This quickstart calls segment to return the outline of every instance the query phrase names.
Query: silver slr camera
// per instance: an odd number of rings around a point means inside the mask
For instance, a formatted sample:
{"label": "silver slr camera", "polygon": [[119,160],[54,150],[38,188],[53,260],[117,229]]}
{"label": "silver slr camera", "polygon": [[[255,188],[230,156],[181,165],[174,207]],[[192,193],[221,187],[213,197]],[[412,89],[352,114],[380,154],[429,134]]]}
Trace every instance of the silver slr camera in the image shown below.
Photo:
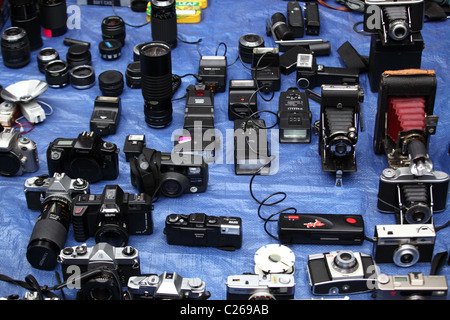
{"label": "silver slr camera", "polygon": [[31,139],[24,137],[17,131],[11,128],[5,128],[0,134],[0,174],[6,176],[21,175],[26,172],[36,172],[39,168],[37,148],[36,144]]}
{"label": "silver slr camera", "polygon": [[448,286],[446,276],[436,275],[425,275],[419,272],[411,272],[406,275],[399,275],[389,276],[385,274],[378,275],[375,295],[376,300],[446,300],[448,293]]}
{"label": "silver slr camera", "polygon": [[169,273],[165,272],[160,275],[153,274],[134,276],[129,278],[128,283],[128,289],[126,295],[129,300],[165,299],[166,300],[179,300],[186,299],[205,300],[210,297],[209,291],[206,291],[206,284],[199,278],[184,278],[176,273]]}
{"label": "silver slr camera", "polygon": [[227,290],[227,300],[288,300],[294,298],[295,290],[295,282],[293,274],[243,274],[241,275],[233,275],[228,277],[226,282]]}

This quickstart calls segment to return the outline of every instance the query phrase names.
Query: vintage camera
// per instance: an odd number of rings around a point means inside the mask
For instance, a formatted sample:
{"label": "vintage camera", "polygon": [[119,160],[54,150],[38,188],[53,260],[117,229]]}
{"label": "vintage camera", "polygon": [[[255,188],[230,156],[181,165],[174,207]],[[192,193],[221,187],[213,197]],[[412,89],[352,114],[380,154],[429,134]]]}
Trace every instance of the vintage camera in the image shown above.
{"label": "vintage camera", "polygon": [[122,300],[123,296],[123,287],[127,285],[129,277],[140,275],[140,264],[139,253],[137,249],[129,246],[123,247],[115,247],[105,243],[99,243],[92,247],[87,247],[85,244],[72,247],[67,247],[61,250],[59,257],[59,261],[61,264],[63,279],[69,283],[71,287],[79,289],[77,293],[77,300]]}
{"label": "vintage camera", "polygon": [[113,143],[103,141],[98,135],[93,132],[88,133],[86,131],[78,135],[78,138],[72,139],[58,138],[49,144],[47,151],[47,162],[50,176],[57,172],[64,172],[69,176],[73,178],[82,178],[92,183],[102,180],[113,180],[117,178],[119,173],[118,156],[119,148]]}
{"label": "vintage camera", "polygon": [[262,92],[267,93],[280,90],[281,82],[281,77],[279,56],[279,52],[278,48],[272,47],[258,47],[253,49],[252,66],[252,77],[257,83],[258,88],[260,88]]}
{"label": "vintage camera", "polygon": [[178,197],[185,193],[200,193],[206,191],[209,177],[208,166],[202,156],[171,153],[165,153],[147,148],[143,148],[141,154],[137,157],[130,158],[130,172],[132,185],[140,191],[153,197],[161,193],[168,197]]}
{"label": "vintage camera", "polygon": [[257,110],[257,88],[255,80],[236,80],[234,79],[229,81],[229,89],[228,112],[228,119],[233,121],[237,119],[248,117],[255,113]]}
{"label": "vintage camera", "polygon": [[394,225],[377,225],[375,229],[375,237],[376,241],[373,247],[373,255],[376,263],[393,263],[400,267],[409,267],[421,262],[431,262],[435,243],[436,233],[433,224],[396,224]]}
{"label": "vintage camera", "polygon": [[422,175],[418,176],[412,173],[410,167],[403,167],[395,169],[389,168],[384,169],[380,177],[379,183],[378,202],[377,206],[380,211],[384,213],[392,213],[396,214],[397,222],[401,224],[419,224],[432,223],[433,213],[444,211],[446,207],[449,183],[449,175],[441,171],[432,171]]}
{"label": "vintage camera", "polygon": [[280,134],[279,139],[279,143],[310,143],[311,137],[311,113],[309,107],[309,101],[305,92],[301,92],[297,88],[293,87],[284,92],[280,92],[279,103],[279,109],[278,113]]}
{"label": "vintage camera", "polygon": [[167,238],[167,243],[173,245],[200,246],[215,247],[224,250],[232,251],[241,247],[242,241],[242,223],[241,218],[237,217],[218,216],[208,216],[203,213],[194,213],[189,215],[173,214],[166,217],[164,233]]}
{"label": "vintage camera", "polygon": [[137,194],[124,193],[122,189],[117,185],[106,185],[102,194],[79,195],[74,200],[71,215],[75,239],[77,241],[82,242],[86,241],[89,237],[94,236],[97,243],[101,242],[105,242],[117,247],[127,246],[129,235],[147,235],[153,233],[152,206],[150,196],[143,193]]}
{"label": "vintage camera", "polygon": [[30,139],[22,136],[19,132],[11,128],[5,128],[0,134],[0,175],[9,176],[21,175],[26,172],[36,172],[39,168],[39,162],[36,144]]}
{"label": "vintage camera", "polygon": [[317,64],[316,59],[313,55],[314,54],[300,53],[297,56],[297,61],[296,82],[299,88],[304,89],[312,88],[323,85],[330,85],[334,84],[338,85],[347,84],[359,84],[359,72],[357,69],[349,68],[329,67]]}
{"label": "vintage camera", "polygon": [[236,275],[228,276],[226,284],[227,290],[227,300],[289,300],[294,298],[295,290],[295,280],[293,274],[243,274],[241,275]]}
{"label": "vintage camera", "polygon": [[[15,121],[19,118],[20,114],[19,109],[16,103],[14,102],[6,101],[2,102],[0,98],[0,125],[4,128],[10,128],[15,126]],[[2,89],[0,85],[0,93]]]}
{"label": "vintage camera", "polygon": [[380,274],[377,279],[376,288],[374,295],[377,300],[447,300],[448,288],[447,280],[446,276],[434,275],[425,275],[419,272],[411,272],[406,275],[399,275],[389,276],[385,274]]}
{"label": "vintage camera", "polygon": [[375,286],[373,282],[376,278],[376,274],[377,270],[374,262],[371,256],[367,254],[345,250],[339,250],[326,253],[313,254],[308,256],[307,270],[309,277],[312,293],[315,295],[342,295],[359,293],[372,291]]}
{"label": "vintage camera", "polygon": [[341,183],[339,177],[343,172],[357,172],[355,149],[358,137],[358,130],[360,118],[360,104],[363,100],[363,90],[357,85],[322,85],[321,103],[321,107],[319,137],[319,151],[322,161],[322,171],[334,172],[338,175],[337,186]]}
{"label": "vintage camera", "polygon": [[79,194],[86,194],[90,192],[90,187],[87,181],[80,178],[76,179],[72,179],[63,173],[55,173],[53,177],[43,176],[39,176],[27,179],[24,185],[24,190],[28,208],[32,210],[40,210],[41,214],[34,227],[28,244],[26,256],[31,265],[36,268],[46,270],[52,270],[56,265],[59,252],[65,243],[70,222],[70,213],[74,197]]}
{"label": "vintage camera", "polygon": [[126,299],[131,300],[152,300],[156,299],[171,300],[182,300],[186,299],[191,300],[207,300],[210,296],[210,292],[206,290],[206,283],[199,278],[184,278],[176,273],[169,273],[165,272],[159,276],[156,274],[149,274],[130,277],[128,281],[128,289],[126,293]]}
{"label": "vintage camera", "polygon": [[411,69],[409,70],[392,70],[386,71],[381,75],[380,88],[378,95],[376,120],[374,128],[373,145],[375,154],[386,154],[388,166],[392,168],[409,166],[414,162],[421,161],[424,165],[429,166],[430,162],[427,151],[431,135],[435,134],[438,120],[438,116],[433,114],[437,83],[435,70]]}
{"label": "vintage camera", "polygon": [[413,0],[391,1],[369,0],[365,2],[364,19],[364,31],[372,33],[371,38],[368,73],[368,76],[372,92],[377,92],[379,88],[381,74],[387,70],[398,70],[416,68],[420,68],[422,52],[424,48],[424,42],[421,33],[424,21],[425,2],[422,0]]}

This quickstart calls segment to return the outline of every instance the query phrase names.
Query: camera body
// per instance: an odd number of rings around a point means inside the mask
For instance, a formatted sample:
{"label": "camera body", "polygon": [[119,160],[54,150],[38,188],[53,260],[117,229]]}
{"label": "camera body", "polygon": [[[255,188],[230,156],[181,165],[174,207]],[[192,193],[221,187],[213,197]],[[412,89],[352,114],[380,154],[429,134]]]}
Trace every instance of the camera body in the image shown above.
{"label": "camera body", "polygon": [[75,239],[76,241],[83,242],[90,237],[94,236],[97,243],[102,242],[106,242],[114,246],[119,247],[125,246],[128,242],[129,235],[147,235],[153,233],[152,206],[150,196],[143,193],[137,194],[124,193],[122,189],[117,185],[106,185],[102,194],[78,195],[74,200],[71,215]]}
{"label": "camera body", "polygon": [[[140,275],[140,262],[138,250],[130,246],[124,247],[114,247],[106,243],[99,243],[92,247],[88,247],[84,244],[79,246],[67,247],[61,250],[59,257],[64,281],[71,280],[80,286],[77,296],[77,300],[121,300],[123,293],[121,288],[127,285],[129,277]],[[75,271],[74,267],[80,268]],[[89,272],[88,276],[85,275]]]}
{"label": "camera body", "polygon": [[58,138],[49,144],[47,151],[47,162],[50,176],[57,172],[64,172],[69,176],[75,178],[82,178],[92,183],[102,180],[113,180],[117,178],[119,173],[118,154],[119,150],[114,143],[104,141],[97,135],[93,132],[89,133],[83,132],[77,138],[73,139]]}
{"label": "camera body", "polygon": [[128,288],[127,292],[129,300],[151,300],[155,299],[174,300],[182,300],[186,299],[191,300],[204,300],[210,298],[210,293],[206,289],[206,284],[199,278],[184,278],[176,273],[169,273],[165,272],[161,275],[149,274],[130,277],[128,281]]}
{"label": "camera body", "polygon": [[375,229],[375,235],[376,241],[373,247],[373,254],[374,258],[377,263],[393,263],[400,267],[409,267],[421,262],[431,262],[435,243],[436,233],[433,224],[396,224],[394,225],[377,225]]}
{"label": "camera body", "polygon": [[397,275],[391,276],[384,274],[378,275],[375,295],[376,300],[447,300],[448,288],[446,276],[434,275],[425,275],[419,272],[410,272],[406,275]]}
{"label": "camera body", "polygon": [[319,152],[322,162],[322,170],[330,172],[357,172],[355,148],[358,137],[358,133],[360,109],[360,104],[363,100],[363,90],[357,85],[322,85],[320,122],[319,137]]}
{"label": "camera body", "polygon": [[214,247],[225,250],[231,250],[240,249],[242,242],[242,223],[241,218],[237,217],[215,216],[208,216],[203,213],[194,213],[189,215],[175,214],[168,215],[166,219],[164,232],[167,237],[168,244],[176,245],[197,246],[203,246]]}
{"label": "camera body", "polygon": [[449,175],[441,171],[432,171],[418,177],[412,173],[409,167],[401,167],[394,170],[391,168],[384,169],[379,180],[378,202],[377,204],[378,210],[384,213],[393,213],[397,214],[403,223],[414,224],[430,223],[432,220],[433,213],[444,211],[446,207],[449,183]]}
{"label": "camera body", "polygon": [[279,103],[279,108],[278,112],[280,133],[279,140],[280,143],[310,143],[311,139],[311,115],[308,98],[305,92],[301,92],[297,88],[293,87],[284,92],[280,92]]}
{"label": "camera body", "polygon": [[185,193],[198,193],[205,192],[207,188],[209,177],[208,165],[202,156],[177,153],[164,153],[148,148],[143,148],[141,153],[138,157],[130,158],[131,183],[140,191],[152,196],[159,192],[168,197],[178,197]]}
{"label": "camera body", "polygon": [[236,275],[228,276],[226,284],[227,288],[227,300],[289,300],[294,298],[295,290],[295,280],[293,274],[243,274],[241,275]]}
{"label": "camera body", "polygon": [[312,294],[316,295],[337,295],[352,294],[372,291],[373,287],[371,281],[376,280],[376,266],[371,256],[367,254],[343,250],[324,253],[308,255],[307,271],[309,276]]}
{"label": "camera body", "polygon": [[36,144],[30,139],[22,136],[16,129],[6,128],[0,133],[0,174],[6,176],[21,175],[26,172],[36,172],[39,168],[37,148]]}

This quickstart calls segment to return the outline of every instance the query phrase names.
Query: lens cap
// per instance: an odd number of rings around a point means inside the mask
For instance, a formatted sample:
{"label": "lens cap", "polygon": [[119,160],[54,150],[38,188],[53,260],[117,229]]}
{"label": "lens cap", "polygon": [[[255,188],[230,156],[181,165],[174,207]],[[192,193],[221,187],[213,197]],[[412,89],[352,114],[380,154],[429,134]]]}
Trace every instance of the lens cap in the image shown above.
{"label": "lens cap", "polygon": [[28,246],[26,256],[29,263],[34,267],[38,269],[45,270],[52,270],[56,267],[57,263],[57,259],[59,252],[56,247],[52,245],[53,244],[47,241],[36,240],[38,241],[31,242]]}

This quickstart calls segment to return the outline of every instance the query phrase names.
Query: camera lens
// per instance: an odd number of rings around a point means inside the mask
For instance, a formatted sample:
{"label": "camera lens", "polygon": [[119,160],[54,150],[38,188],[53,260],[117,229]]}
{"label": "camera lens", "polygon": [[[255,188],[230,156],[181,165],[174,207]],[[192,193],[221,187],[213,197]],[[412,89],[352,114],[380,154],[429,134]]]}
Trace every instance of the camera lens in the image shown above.
{"label": "camera lens", "polygon": [[76,67],[71,70],[70,75],[70,82],[72,86],[73,87],[80,90],[85,89],[91,88],[94,85],[95,81],[95,72],[92,66],[86,65],[82,65]]}
{"label": "camera lens", "polygon": [[253,49],[259,47],[264,47],[265,43],[264,44],[264,40],[261,36],[254,34],[249,34],[242,36],[239,40],[239,54],[243,62],[247,63],[251,63],[253,59]]}
{"label": "camera lens", "polygon": [[406,6],[386,6],[382,8],[386,21],[386,25],[388,25],[388,31],[389,35],[393,40],[400,41],[406,38],[409,34],[409,28],[407,23],[408,15],[407,11]]}
{"label": "camera lens", "polygon": [[85,45],[80,44],[78,45],[73,45],[69,47],[66,57],[69,68],[72,68],[81,65],[91,65],[91,54],[89,50],[89,47]]}
{"label": "camera lens", "polygon": [[99,43],[99,51],[102,59],[110,61],[118,59],[121,55],[122,46],[120,42],[120,41],[112,39],[110,40],[105,40]]}
{"label": "camera lens", "polygon": [[60,88],[64,87],[68,85],[70,80],[69,68],[67,63],[62,60],[55,60],[48,63],[45,68],[45,73],[46,81],[50,87],[55,88]]}
{"label": "camera lens", "polygon": [[37,61],[39,70],[43,73],[45,73],[45,68],[48,63],[55,60],[59,60],[59,55],[58,53],[55,49],[51,48],[43,48],[45,49],[40,50],[37,56]]}
{"label": "camera lens", "polygon": [[144,108],[145,120],[148,126],[155,128],[162,128],[168,126],[172,120],[172,102],[171,100],[173,95],[172,80],[171,50],[168,44],[161,42],[150,42],[142,47],[140,51],[141,81],[142,94],[145,101]]}
{"label": "camera lens", "polygon": [[140,51],[142,47],[152,42],[146,42],[138,44],[133,47],[133,60],[136,61],[140,61]]}
{"label": "camera lens", "polygon": [[141,75],[140,62],[138,61],[134,61],[127,66],[127,69],[125,74],[126,82],[127,86],[131,88],[141,88]]}
{"label": "camera lens", "polygon": [[30,61],[30,47],[28,38],[24,29],[17,27],[12,27],[3,31],[1,35],[1,49],[3,60],[4,66],[11,68],[21,68],[27,65]]}
{"label": "camera lens", "polygon": [[409,267],[417,263],[419,259],[420,255],[419,251],[418,250],[415,246],[409,244],[406,244],[402,245],[394,251],[393,260],[396,265],[400,267]]}
{"label": "camera lens", "polygon": [[341,251],[335,256],[334,261],[334,265],[338,268],[340,272],[347,273],[349,273],[353,272],[358,265],[358,262],[352,251]]}
{"label": "camera lens", "polygon": [[352,154],[353,148],[352,144],[351,143],[348,139],[344,138],[340,139],[334,139],[330,145],[330,151],[333,156],[338,157],[345,157],[351,154]]}
{"label": "camera lens", "polygon": [[189,181],[187,177],[182,174],[175,172],[167,172],[162,174],[161,183],[161,193],[168,197],[177,197],[184,193],[184,192],[189,185]]}
{"label": "camera lens", "polygon": [[9,0],[10,5],[11,17],[11,26],[23,28],[26,32],[27,36],[29,40],[31,52],[42,47],[43,43],[41,36],[41,26],[38,17],[37,12],[37,8],[34,0]]}
{"label": "camera lens", "polygon": [[41,24],[43,28],[43,32],[44,36],[49,37],[57,37],[62,35],[67,32],[67,9],[65,0],[38,0],[39,10],[39,19]]}
{"label": "camera lens", "polygon": [[120,42],[121,46],[125,46],[126,30],[125,23],[121,17],[117,16],[110,16],[105,18],[104,18],[101,25],[102,35],[103,40],[116,40]]}
{"label": "camera lens", "polygon": [[103,95],[103,96],[116,97],[120,96],[123,92],[124,84],[123,74],[121,72],[114,70],[107,70],[100,74],[98,78],[99,84],[100,89]]}
{"label": "camera lens", "polygon": [[175,0],[151,0],[151,25],[152,37],[154,41],[162,41],[167,43],[173,50],[177,45],[177,17],[176,13]]}
{"label": "camera lens", "polygon": [[99,273],[93,276],[83,284],[81,288],[80,293],[86,300],[121,300],[121,294],[119,279],[119,275],[113,270],[107,271],[102,269]]}
{"label": "camera lens", "polygon": [[72,202],[63,195],[53,195],[48,197],[42,202],[41,209],[41,214],[34,227],[27,249],[26,257],[30,264],[37,269],[48,270],[54,269],[57,263],[57,258],[65,243],[69,226],[70,214]]}
{"label": "camera lens", "polygon": [[274,14],[273,14],[271,18],[273,30],[279,40],[293,40],[294,36],[292,32],[289,28],[286,23],[286,18],[282,13],[278,12]]}
{"label": "camera lens", "polygon": [[18,172],[21,167],[21,162],[18,156],[13,153],[9,152],[0,152],[0,174],[6,176],[13,176]]}

